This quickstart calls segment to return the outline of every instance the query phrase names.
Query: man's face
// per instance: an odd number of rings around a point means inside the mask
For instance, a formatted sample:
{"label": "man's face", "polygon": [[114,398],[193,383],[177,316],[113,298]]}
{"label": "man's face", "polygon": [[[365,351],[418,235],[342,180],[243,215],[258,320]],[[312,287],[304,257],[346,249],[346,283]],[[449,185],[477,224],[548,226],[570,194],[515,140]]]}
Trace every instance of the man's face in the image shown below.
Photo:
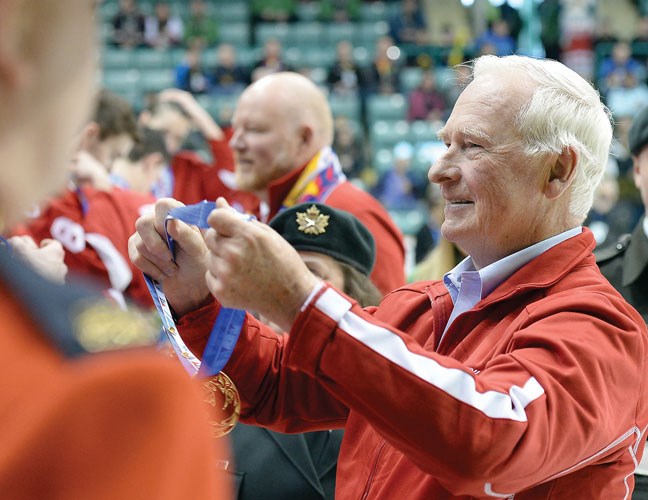
{"label": "man's face", "polygon": [[648,210],[648,147],[644,147],[637,157],[633,157],[633,174],[635,185],[639,189],[644,206],[647,212]]}
{"label": "man's face", "polygon": [[126,133],[120,134],[108,137],[102,140],[99,140],[87,151],[108,170],[110,170],[114,161],[119,158],[126,157],[132,148],[134,143],[133,137]]}
{"label": "man's face", "polygon": [[477,80],[470,84],[460,96],[446,125],[439,135],[449,148],[429,172],[430,180],[440,185],[445,204],[442,232],[445,237],[464,248],[480,268],[533,243],[542,217],[542,201],[543,171],[538,161],[524,155],[520,145],[521,139],[513,125],[513,118],[523,101],[531,96],[529,91],[522,97],[514,92],[505,78],[495,80],[491,79]]}
{"label": "man's face", "polygon": [[294,164],[300,138],[296,126],[292,123],[291,117],[281,113],[280,106],[270,96],[253,91],[244,93],[239,100],[232,121],[234,132],[229,144],[234,153],[236,165],[235,171],[237,186],[244,191],[260,192],[266,190],[270,183],[300,165]]}
{"label": "man's face", "polygon": [[169,154],[174,155],[179,152],[187,137],[191,131],[192,127],[192,123],[190,119],[177,110],[168,107],[164,107],[157,112],[151,119],[148,125],[151,129],[162,131],[164,134],[166,148]]}

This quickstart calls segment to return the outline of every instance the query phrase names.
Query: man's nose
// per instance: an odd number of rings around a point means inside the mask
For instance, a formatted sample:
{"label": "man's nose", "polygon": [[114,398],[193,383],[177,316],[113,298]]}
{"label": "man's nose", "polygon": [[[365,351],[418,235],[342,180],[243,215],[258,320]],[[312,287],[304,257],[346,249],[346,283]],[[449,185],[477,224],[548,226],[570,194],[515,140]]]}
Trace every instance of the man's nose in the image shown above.
{"label": "man's nose", "polygon": [[242,137],[242,131],[239,129],[234,129],[232,136],[229,141],[229,147],[234,150],[241,149],[242,147],[243,142]]}
{"label": "man's nose", "polygon": [[447,150],[438,158],[431,165],[428,172],[428,178],[431,182],[439,184],[456,178],[458,173],[458,169],[452,160],[450,150]]}

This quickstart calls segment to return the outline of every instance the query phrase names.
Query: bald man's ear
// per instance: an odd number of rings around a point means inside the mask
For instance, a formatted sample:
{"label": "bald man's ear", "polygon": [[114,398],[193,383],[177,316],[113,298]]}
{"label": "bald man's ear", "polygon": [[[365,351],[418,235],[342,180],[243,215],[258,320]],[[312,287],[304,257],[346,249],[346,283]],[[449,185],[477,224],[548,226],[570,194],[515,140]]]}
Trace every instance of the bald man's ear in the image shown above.
{"label": "bald man's ear", "polygon": [[552,200],[556,199],[569,189],[574,179],[577,168],[579,168],[579,158],[578,154],[573,146],[568,146],[563,148],[561,152],[556,158],[550,166],[549,174],[547,182],[545,186],[545,195],[548,199]]}
{"label": "bald man's ear", "polygon": [[28,39],[30,23],[27,14],[27,2],[18,2],[11,0],[0,0],[0,91],[4,92],[16,90],[26,82],[30,71],[31,65],[26,48],[29,46]]}
{"label": "bald man's ear", "polygon": [[302,125],[299,130],[300,144],[301,145],[308,147],[311,145],[314,138],[314,132],[311,126],[306,125]]}

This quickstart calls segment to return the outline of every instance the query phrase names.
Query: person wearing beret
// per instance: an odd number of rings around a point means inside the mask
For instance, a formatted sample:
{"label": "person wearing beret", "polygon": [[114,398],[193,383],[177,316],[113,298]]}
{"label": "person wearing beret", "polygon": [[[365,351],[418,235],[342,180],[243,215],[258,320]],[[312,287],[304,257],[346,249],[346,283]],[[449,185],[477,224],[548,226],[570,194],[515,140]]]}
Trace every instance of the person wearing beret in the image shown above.
{"label": "person wearing beret", "polygon": [[[616,244],[595,252],[597,263],[602,273],[630,304],[635,307],[642,316],[644,321],[648,323],[648,218],[644,215],[631,233],[621,236]],[[635,117],[628,132],[628,144],[632,157],[634,182],[640,193],[644,208],[648,207],[648,107],[644,107]],[[644,459],[640,465],[635,476],[636,485],[633,500],[648,500],[648,458],[644,453]]]}
{"label": "person wearing beret", "polygon": [[[82,284],[59,284],[43,278],[21,259],[12,245],[0,245],[0,322],[2,326],[2,346],[0,350],[0,427],[3,433],[0,446],[0,498],[15,500],[48,500],[231,499],[229,484],[213,472],[217,465],[213,450],[226,447],[228,442],[212,438],[202,386],[190,379],[178,363],[158,351],[159,328],[136,311],[127,311]],[[65,188],[72,145],[90,114],[97,76],[97,2],[86,0],[24,0],[19,2],[0,0],[0,207],[0,232],[18,222],[31,207]]]}
{"label": "person wearing beret", "polygon": [[[238,423],[229,436],[234,462],[226,469],[232,472],[238,500],[284,499],[317,500],[333,500],[334,496],[337,458],[343,434],[342,430],[325,430],[305,433],[287,434],[271,431],[265,428]],[[294,247],[311,272],[342,290],[365,306],[377,305],[382,296],[369,278],[375,259],[375,245],[373,236],[362,223],[350,213],[317,203],[308,203],[294,206],[279,213],[268,224]]]}

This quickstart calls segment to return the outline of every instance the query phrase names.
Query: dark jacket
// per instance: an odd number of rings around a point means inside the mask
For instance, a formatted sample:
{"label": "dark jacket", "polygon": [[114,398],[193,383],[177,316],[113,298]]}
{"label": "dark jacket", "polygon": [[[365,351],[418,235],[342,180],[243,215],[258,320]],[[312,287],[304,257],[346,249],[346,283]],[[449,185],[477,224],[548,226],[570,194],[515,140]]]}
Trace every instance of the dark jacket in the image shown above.
{"label": "dark jacket", "polygon": [[229,440],[233,459],[225,468],[232,473],[236,500],[267,500],[288,499],[311,500],[334,500],[334,495],[337,459],[343,434],[342,430],[312,432],[300,434],[286,434],[270,431],[264,428],[239,423],[229,436]]}
{"label": "dark jacket", "polygon": [[597,262],[602,273],[632,306],[636,308],[648,324],[648,239],[643,229],[643,220],[638,223],[632,234],[622,235],[615,245],[595,252]]}

